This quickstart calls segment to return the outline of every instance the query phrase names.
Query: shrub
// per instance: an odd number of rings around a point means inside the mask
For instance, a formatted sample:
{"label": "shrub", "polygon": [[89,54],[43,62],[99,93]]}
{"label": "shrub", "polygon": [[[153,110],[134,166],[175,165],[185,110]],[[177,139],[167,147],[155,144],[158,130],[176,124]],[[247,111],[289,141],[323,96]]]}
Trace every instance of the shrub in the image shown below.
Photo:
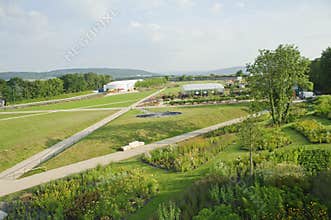
{"label": "shrub", "polygon": [[220,152],[226,147],[225,143],[219,138],[211,138],[207,139],[199,138],[191,142],[187,142],[179,146],[170,146],[162,149],[158,149],[144,155],[142,159],[145,162],[157,167],[178,172],[184,172],[195,169],[208,161],[216,156]]}
{"label": "shrub", "polygon": [[298,158],[299,164],[303,167],[309,172],[316,173],[327,169],[330,163],[331,158],[331,154],[329,151],[318,149],[314,150],[306,150],[301,153]]}
{"label": "shrub", "polygon": [[331,118],[331,96],[329,95],[324,95],[326,96],[321,96],[316,100],[314,104],[314,108],[316,112],[316,114],[321,116]]}
{"label": "shrub", "polygon": [[287,135],[279,129],[272,128],[270,129],[264,129],[259,139],[258,137],[257,150],[267,150],[271,151],[277,148],[280,148],[288,145],[291,144],[291,141]]}
{"label": "shrub", "polygon": [[9,202],[9,219],[98,219],[102,218],[121,219],[144,205],[146,201],[156,194],[158,186],[156,180],[137,169],[130,170],[124,169],[117,171],[109,167],[95,169],[72,177],[71,178],[57,181],[40,186],[34,189],[30,193]]}
{"label": "shrub", "polygon": [[223,205],[219,205],[221,206],[216,206],[212,209],[208,209],[206,208],[201,210],[197,216],[193,217],[193,220],[211,220],[220,219],[220,217],[224,220],[240,220],[240,216],[238,214],[234,213],[231,206]]}
{"label": "shrub", "polygon": [[315,120],[304,120],[294,124],[293,128],[303,134],[310,142],[315,143],[331,143],[331,134],[330,130],[326,128],[326,127],[319,123]]}
{"label": "shrub", "polygon": [[158,220],[179,220],[180,218],[180,212],[181,212],[179,208],[178,208],[174,202],[170,201],[169,202],[165,204],[166,203],[161,203],[158,208]]}

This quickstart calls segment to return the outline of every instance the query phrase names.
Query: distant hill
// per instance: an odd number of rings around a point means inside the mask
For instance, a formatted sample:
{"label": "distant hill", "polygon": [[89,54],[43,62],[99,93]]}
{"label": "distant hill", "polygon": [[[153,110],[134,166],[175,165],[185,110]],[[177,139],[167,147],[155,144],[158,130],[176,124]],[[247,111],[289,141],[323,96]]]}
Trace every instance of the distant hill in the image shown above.
{"label": "distant hill", "polygon": [[245,73],[246,72],[246,68],[242,66],[238,66],[236,67],[224,68],[220,69],[205,71],[177,71],[165,73],[165,74],[176,75],[208,75],[212,74],[223,75],[229,75],[234,74],[238,71],[241,70]]}
{"label": "distant hill", "polygon": [[64,69],[56,70],[45,72],[0,72],[0,79],[3,79],[8,80],[11,78],[15,77],[19,77],[23,79],[31,80],[36,79],[47,79],[57,77],[59,77],[66,74],[73,73],[84,73],[93,72],[99,74],[111,75],[114,79],[121,79],[136,78],[140,77],[142,78],[156,76],[160,76],[161,74],[154,73],[142,70],[134,69],[107,68],[75,68],[73,69]]}

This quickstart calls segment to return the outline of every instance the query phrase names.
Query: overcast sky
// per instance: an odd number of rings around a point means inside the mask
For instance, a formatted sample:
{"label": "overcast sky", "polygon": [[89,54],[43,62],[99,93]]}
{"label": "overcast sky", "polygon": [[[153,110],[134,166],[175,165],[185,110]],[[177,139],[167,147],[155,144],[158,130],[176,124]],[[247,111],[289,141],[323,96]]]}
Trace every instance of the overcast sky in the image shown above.
{"label": "overcast sky", "polygon": [[[266,48],[272,49],[283,43],[297,44],[303,55],[310,58],[318,57],[323,49],[331,45],[331,0],[196,0],[53,0],[0,0],[0,71],[44,71],[62,68],[77,67],[106,67],[137,68],[152,71],[206,70],[243,65],[254,60],[259,49]],[[110,13],[114,13],[110,23],[99,26],[108,14],[108,22]],[[75,54],[68,57],[68,51],[74,48]]]}

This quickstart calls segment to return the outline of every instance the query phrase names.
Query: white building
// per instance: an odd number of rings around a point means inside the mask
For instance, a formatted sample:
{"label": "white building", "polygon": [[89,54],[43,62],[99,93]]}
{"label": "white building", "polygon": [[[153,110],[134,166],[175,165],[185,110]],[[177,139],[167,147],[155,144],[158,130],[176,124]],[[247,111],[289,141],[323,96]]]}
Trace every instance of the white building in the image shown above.
{"label": "white building", "polygon": [[140,80],[124,80],[122,81],[114,81],[109,83],[105,85],[104,85],[103,89],[106,93],[106,91],[111,91],[124,92],[133,91],[135,87],[136,82]]}
{"label": "white building", "polygon": [[224,87],[222,84],[216,83],[207,83],[203,84],[187,84],[182,86],[182,93],[186,95],[202,95],[215,94],[219,94],[224,93]]}

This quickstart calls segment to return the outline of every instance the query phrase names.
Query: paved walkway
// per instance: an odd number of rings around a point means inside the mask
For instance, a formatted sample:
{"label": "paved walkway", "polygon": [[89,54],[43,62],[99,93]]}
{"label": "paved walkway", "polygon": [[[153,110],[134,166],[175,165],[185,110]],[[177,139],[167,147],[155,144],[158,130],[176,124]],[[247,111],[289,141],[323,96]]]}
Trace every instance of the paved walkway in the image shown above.
{"label": "paved walkway", "polygon": [[19,177],[23,174],[29,171],[40,164],[46,161],[62,152],[88,135],[107,124],[117,118],[129,111],[130,109],[135,107],[151,97],[152,97],[163,91],[162,89],[144,98],[130,106],[122,109],[114,114],[105,118],[91,126],[58,143],[36,154],[31,157],[0,173],[0,179],[15,179]]}
{"label": "paved walkway", "polygon": [[205,128],[194,131],[170,138],[157,142],[136,148],[128,151],[122,152],[118,152],[95,158],[76,163],[70,165],[47,171],[42,173],[16,180],[0,179],[0,197],[39,185],[54,180],[66,177],[73,174],[78,173],[94,168],[99,165],[106,165],[112,162],[116,162],[134,157],[158,148],[160,148],[186,140],[209,132],[230,125],[242,122],[246,117],[242,117],[240,118],[234,119]]}

